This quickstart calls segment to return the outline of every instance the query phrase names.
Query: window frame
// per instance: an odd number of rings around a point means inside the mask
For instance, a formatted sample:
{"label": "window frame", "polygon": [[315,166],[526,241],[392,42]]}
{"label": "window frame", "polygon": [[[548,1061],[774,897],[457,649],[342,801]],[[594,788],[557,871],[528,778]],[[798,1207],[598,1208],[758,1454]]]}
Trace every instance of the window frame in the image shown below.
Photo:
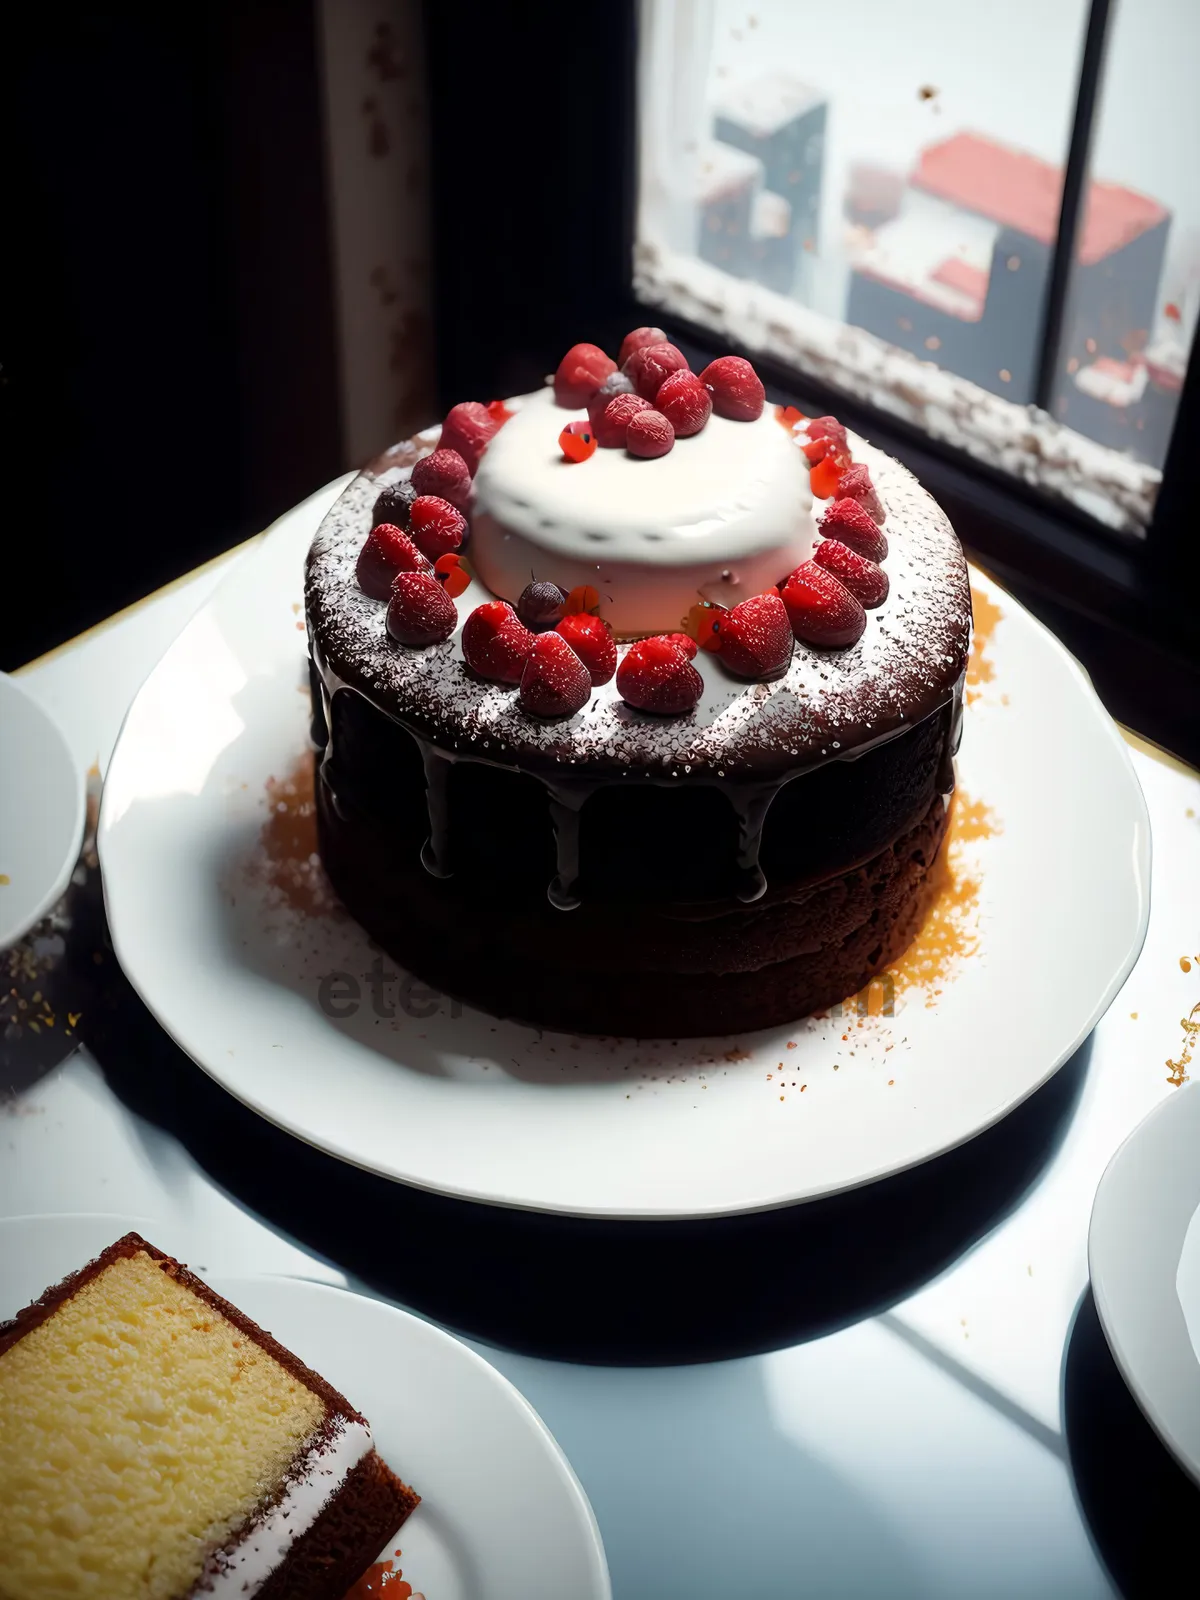
{"label": "window frame", "polygon": [[[653,318],[699,363],[731,349],[710,331],[636,299],[633,277],[637,195],[638,0],[614,0],[579,17],[541,0],[481,11],[460,0],[426,0],[432,108],[436,342],[441,403],[536,386],[570,344],[584,338],[615,349],[627,329]],[[1187,599],[1200,592],[1200,572],[1190,476],[1200,432],[1200,388],[1194,342],[1155,510],[1144,541],[1112,532],[1065,502],[1049,498],[822,381],[748,351],[774,400],[796,404],[808,414],[830,411],[908,466],[945,508],[970,554],[1047,620],[1084,661],[1115,716],[1181,753],[1200,752],[1200,721],[1188,707],[1200,703],[1200,610]],[[1063,229],[1055,255],[1044,332],[1061,326],[1111,12],[1109,0],[1094,0],[1081,60],[1076,121],[1064,180]],[[482,178],[464,205],[462,173],[480,164],[480,124],[503,129],[506,181]],[[479,283],[481,241],[486,248],[487,287]],[[513,93],[514,81],[537,91]]]}

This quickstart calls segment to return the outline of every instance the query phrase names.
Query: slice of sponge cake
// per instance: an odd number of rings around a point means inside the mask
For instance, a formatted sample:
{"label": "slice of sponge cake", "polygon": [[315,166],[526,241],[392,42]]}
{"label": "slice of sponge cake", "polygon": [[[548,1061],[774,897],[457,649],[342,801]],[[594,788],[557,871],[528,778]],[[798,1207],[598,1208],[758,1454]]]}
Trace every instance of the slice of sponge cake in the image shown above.
{"label": "slice of sponge cake", "polygon": [[326,1382],[178,1263],[131,1233],[0,1328],[0,1596],[7,1600],[179,1600],[188,1595],[267,1600],[338,1600],[371,1564],[419,1500],[379,1459],[366,1421]]}

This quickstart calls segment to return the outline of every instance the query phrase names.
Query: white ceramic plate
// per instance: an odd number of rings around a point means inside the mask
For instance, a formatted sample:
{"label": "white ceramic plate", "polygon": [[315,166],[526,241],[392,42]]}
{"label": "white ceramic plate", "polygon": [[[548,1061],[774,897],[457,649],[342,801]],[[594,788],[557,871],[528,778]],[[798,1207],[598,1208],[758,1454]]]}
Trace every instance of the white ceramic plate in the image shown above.
{"label": "white ceramic plate", "polygon": [[1085,1038],[1109,1004],[1140,951],[1148,912],[1150,837],[1145,805],[1122,741],[1074,659],[1016,603],[978,578],[1004,610],[989,650],[995,676],[968,711],[958,777],[967,794],[991,807],[1003,830],[977,845],[980,947],[929,1008],[911,991],[894,1017],[859,1028],[840,1018],[711,1042],[636,1044],[543,1034],[456,1007],[399,981],[353,923],[303,915],[259,875],[266,786],[303,760],[309,715],[301,602],[303,564],[315,517],[305,510],[288,516],[230,576],[166,654],[134,702],[109,770],[99,836],[110,925],[123,968],[163,1025],[206,1071],[257,1112],[336,1156],[389,1177],[469,1199],[583,1215],[670,1219],[765,1209],[849,1188],[929,1159],[992,1125],[1042,1084]]}
{"label": "white ceramic plate", "polygon": [[1089,1268],[1098,1314],[1117,1365],[1150,1423],[1187,1472],[1200,1484],[1200,1082],[1191,1082],[1157,1107],[1122,1144],[1105,1171],[1094,1202],[1089,1233]]}
{"label": "white ceramic plate", "polygon": [[86,813],[85,781],[57,724],[16,678],[0,673],[0,950],[16,942],[60,899],[67,887],[81,849]]}
{"label": "white ceramic plate", "polygon": [[[282,1277],[225,1278],[209,1272],[205,1280],[318,1371],[368,1417],[382,1457],[423,1496],[421,1504],[386,1550],[414,1589],[435,1600],[612,1600],[602,1541],[587,1498],[553,1437],[520,1393],[482,1358],[442,1330],[388,1305],[324,1285]],[[130,1229],[146,1230],[141,1219],[62,1217],[21,1218],[0,1225],[0,1319],[8,1316]],[[151,1233],[152,1242],[171,1251],[173,1240]]]}

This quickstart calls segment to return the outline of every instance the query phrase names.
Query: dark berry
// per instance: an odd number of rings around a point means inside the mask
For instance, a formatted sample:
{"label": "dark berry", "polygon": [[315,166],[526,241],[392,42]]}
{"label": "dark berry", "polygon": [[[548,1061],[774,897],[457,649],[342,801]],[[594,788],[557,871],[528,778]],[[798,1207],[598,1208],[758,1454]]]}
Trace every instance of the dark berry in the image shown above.
{"label": "dark berry", "polygon": [[408,527],[410,507],[418,492],[409,478],[384,487],[375,502],[372,517],[373,527],[382,523],[391,524],[404,530]]}
{"label": "dark berry", "polygon": [[556,584],[546,581],[534,581],[527,585],[518,598],[516,609],[519,620],[533,632],[544,632],[554,629],[565,614],[567,596]]}

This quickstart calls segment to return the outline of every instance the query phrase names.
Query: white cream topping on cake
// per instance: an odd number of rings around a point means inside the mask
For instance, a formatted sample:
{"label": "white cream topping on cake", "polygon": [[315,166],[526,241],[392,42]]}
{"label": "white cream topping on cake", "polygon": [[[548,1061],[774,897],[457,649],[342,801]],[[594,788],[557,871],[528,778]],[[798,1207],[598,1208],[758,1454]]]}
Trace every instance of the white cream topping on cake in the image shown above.
{"label": "white cream topping on cake", "polygon": [[212,1558],[197,1589],[205,1595],[235,1597],[239,1600],[250,1600],[279,1566],[292,1547],[312,1525],[355,1468],[374,1446],[370,1430],[360,1422],[338,1417],[333,1419],[333,1429],[315,1443],[276,1504],[248,1529],[244,1537]]}
{"label": "white cream topping on cake", "polygon": [[702,598],[730,607],[764,590],[811,556],[816,541],[806,460],[769,405],[753,423],[712,416],[699,434],[677,440],[669,454],[652,460],[636,459],[622,449],[598,449],[586,462],[566,462],[557,441],[567,422],[586,419],[586,412],[559,407],[550,388],[508,403],[515,412],[485,450],[474,481],[469,559],[480,579],[495,594],[514,602],[532,578],[552,581],[565,590],[589,583],[602,595],[603,615],[619,636],[676,631],[692,605]]}

